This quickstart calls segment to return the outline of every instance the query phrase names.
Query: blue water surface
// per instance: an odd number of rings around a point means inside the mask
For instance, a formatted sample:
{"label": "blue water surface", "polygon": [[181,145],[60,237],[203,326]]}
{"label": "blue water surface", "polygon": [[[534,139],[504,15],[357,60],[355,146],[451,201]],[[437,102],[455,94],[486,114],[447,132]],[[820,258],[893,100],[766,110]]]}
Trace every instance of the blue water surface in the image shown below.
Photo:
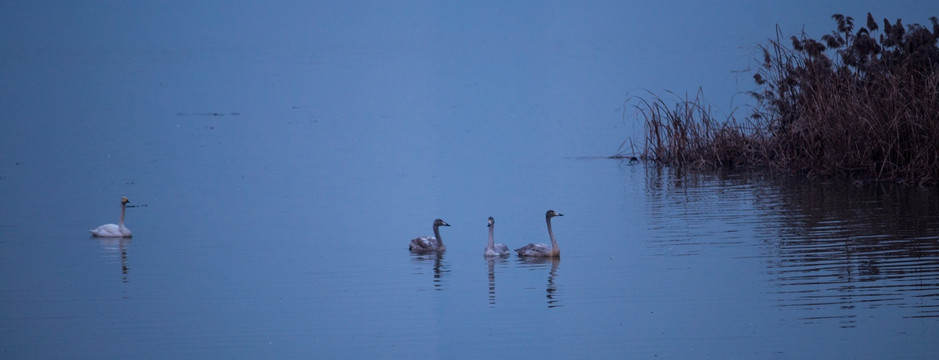
{"label": "blue water surface", "polygon": [[[829,29],[827,7],[779,15],[777,7],[698,8],[669,4],[657,9],[620,4],[468,5],[163,5],[113,4],[106,9],[50,7],[40,3],[9,5],[1,17],[0,68],[0,354],[4,358],[654,358],[933,358],[939,337],[939,197],[934,190],[801,179],[758,173],[694,173],[608,158],[625,138],[641,134],[627,99],[643,89],[691,90],[716,77],[721,112],[738,89],[732,60],[774,31],[773,19],[821,12],[820,29]],[[511,248],[548,240],[543,214],[550,208],[565,214],[552,220],[563,258],[543,261],[483,257],[489,215],[496,218],[495,238]],[[699,50],[669,41],[703,41],[669,24],[702,14],[755,15],[739,24],[747,29]],[[430,234],[435,217],[453,225],[442,230],[446,254],[410,254],[409,239]],[[119,220],[121,196],[131,199],[126,218],[132,239],[93,239],[87,230]]]}

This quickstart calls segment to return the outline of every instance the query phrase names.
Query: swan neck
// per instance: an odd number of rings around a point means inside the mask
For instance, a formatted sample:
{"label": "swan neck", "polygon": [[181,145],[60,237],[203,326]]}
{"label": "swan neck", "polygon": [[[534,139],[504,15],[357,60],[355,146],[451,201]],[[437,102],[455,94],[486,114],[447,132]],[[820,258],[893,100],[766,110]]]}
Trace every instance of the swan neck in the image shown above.
{"label": "swan neck", "polygon": [[556,242],[555,237],[553,233],[551,222],[551,218],[550,217],[546,217],[547,228],[551,242],[552,248],[552,252],[556,252],[555,253],[559,252],[559,248]]}
{"label": "swan neck", "polygon": [[489,231],[488,244],[487,249],[494,250],[494,225],[490,225],[489,227]]}
{"label": "swan neck", "polygon": [[441,236],[440,237],[439,227],[438,225],[434,225],[433,227],[433,231],[434,235],[437,240],[439,245],[442,246],[443,244]]}
{"label": "swan neck", "polygon": [[121,215],[119,223],[121,225],[123,225],[125,216],[126,208],[126,204],[122,203],[121,208]]}

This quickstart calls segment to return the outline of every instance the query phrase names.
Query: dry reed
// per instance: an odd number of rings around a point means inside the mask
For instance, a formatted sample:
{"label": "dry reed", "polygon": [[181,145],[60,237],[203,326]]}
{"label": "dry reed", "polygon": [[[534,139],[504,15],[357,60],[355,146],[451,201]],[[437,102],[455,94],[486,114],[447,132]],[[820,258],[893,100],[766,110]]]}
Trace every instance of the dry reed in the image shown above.
{"label": "dry reed", "polygon": [[813,176],[837,176],[863,180],[894,181],[939,185],[939,48],[935,45],[939,37],[939,21],[932,16],[932,30],[917,24],[905,26],[898,20],[892,24],[885,19],[882,33],[875,37],[880,27],[869,13],[866,26],[854,31],[853,18],[835,14],[837,29],[818,41],[805,36],[791,38],[791,47],[785,45],[777,28],[777,38],[760,47],[763,59],[754,77],[758,90],[751,92],[757,101],[753,114],[740,123],[732,115],[722,121],[714,119],[699,94],[693,98],[684,98],[671,107],[662,98],[652,95],[653,100],[639,99],[634,105],[647,130],[644,146],[639,157],[653,162],[675,166],[710,167],[765,166],[773,169]]}

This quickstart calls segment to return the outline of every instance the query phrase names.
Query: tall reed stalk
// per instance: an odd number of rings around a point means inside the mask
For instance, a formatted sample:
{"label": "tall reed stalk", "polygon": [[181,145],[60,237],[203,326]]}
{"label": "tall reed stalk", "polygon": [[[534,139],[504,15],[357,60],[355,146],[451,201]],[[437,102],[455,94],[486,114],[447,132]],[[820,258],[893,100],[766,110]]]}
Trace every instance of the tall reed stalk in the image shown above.
{"label": "tall reed stalk", "polygon": [[646,133],[640,158],[667,165],[714,168],[719,167],[729,168],[759,165],[752,161],[758,157],[753,153],[759,150],[755,128],[738,123],[733,117],[722,120],[714,118],[709,107],[705,104],[700,89],[693,99],[686,96],[670,106],[663,98],[652,95],[651,100],[644,98],[637,98],[633,106],[638,112],[638,117],[646,124]]}

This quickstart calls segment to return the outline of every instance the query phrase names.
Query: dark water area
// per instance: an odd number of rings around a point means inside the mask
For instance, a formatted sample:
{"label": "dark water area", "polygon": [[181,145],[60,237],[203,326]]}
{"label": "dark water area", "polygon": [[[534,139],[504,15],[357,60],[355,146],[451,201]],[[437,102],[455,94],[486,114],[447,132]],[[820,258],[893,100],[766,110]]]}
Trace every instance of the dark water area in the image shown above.
{"label": "dark water area", "polygon": [[[530,16],[528,9],[445,9],[406,24],[382,11],[351,9],[354,28],[339,20],[341,7],[322,6],[323,22],[306,27],[308,12],[264,9],[239,18],[193,15],[175,35],[161,31],[163,20],[124,29],[139,36],[95,43],[85,29],[56,42],[50,28],[32,38],[0,41],[0,359],[107,358],[774,358],[931,359],[939,350],[939,199],[935,189],[792,178],[760,173],[692,173],[605,158],[637,127],[624,121],[625,74],[661,75],[642,64],[622,65],[643,47],[613,40],[638,38],[581,13],[613,18],[628,12],[598,8],[548,9]],[[496,218],[495,240],[512,248],[549,241],[543,214],[550,208],[565,215],[551,220],[563,257],[553,260],[484,257],[488,216]],[[446,253],[410,254],[409,239],[430,235],[435,217],[452,225],[441,229]],[[88,229],[119,221],[121,196],[130,198],[125,224],[134,232],[131,239],[93,239]],[[239,44],[218,27],[247,37],[264,26],[265,16],[288,29],[268,42],[259,35]],[[23,5],[7,14],[6,28],[26,18]],[[475,19],[488,19],[497,30],[478,33]],[[346,38],[335,34],[335,28],[358,29]],[[160,16],[181,16],[164,8]]]}
{"label": "dark water area", "polygon": [[[719,199],[699,192],[703,175],[687,175],[671,179],[670,186],[657,177],[650,187],[660,189],[672,186],[672,190],[691,187],[693,191],[682,191],[675,204],[691,211],[695,218],[710,217],[723,212],[730,214],[723,220],[728,231],[716,245],[732,247],[758,239],[762,248],[760,255],[752,255],[763,259],[767,280],[774,286],[770,293],[777,295],[778,307],[805,312],[797,319],[807,323],[836,319],[843,328],[855,327],[865,310],[893,305],[906,310],[897,316],[905,318],[932,318],[936,316],[936,305],[929,302],[937,295],[936,230],[936,190],[927,188],[912,188],[873,184],[865,185],[840,181],[815,181],[795,179],[765,179],[760,175],[735,175],[728,179],[704,181],[720,183]],[[683,242],[677,236],[665,241],[672,255],[683,254],[679,249],[691,246],[686,255],[696,255],[701,244],[695,241]],[[739,202],[725,203],[721,198],[733,197],[743,190],[754,213],[747,217],[726,208],[739,208]],[[747,226],[734,225],[751,217],[759,218],[758,223]],[[754,234],[738,236],[737,231],[751,227]],[[656,231],[667,231],[673,225],[666,225]],[[664,191],[655,196],[671,197]],[[687,218],[680,221],[687,230]],[[690,204],[706,204],[699,208]]]}

